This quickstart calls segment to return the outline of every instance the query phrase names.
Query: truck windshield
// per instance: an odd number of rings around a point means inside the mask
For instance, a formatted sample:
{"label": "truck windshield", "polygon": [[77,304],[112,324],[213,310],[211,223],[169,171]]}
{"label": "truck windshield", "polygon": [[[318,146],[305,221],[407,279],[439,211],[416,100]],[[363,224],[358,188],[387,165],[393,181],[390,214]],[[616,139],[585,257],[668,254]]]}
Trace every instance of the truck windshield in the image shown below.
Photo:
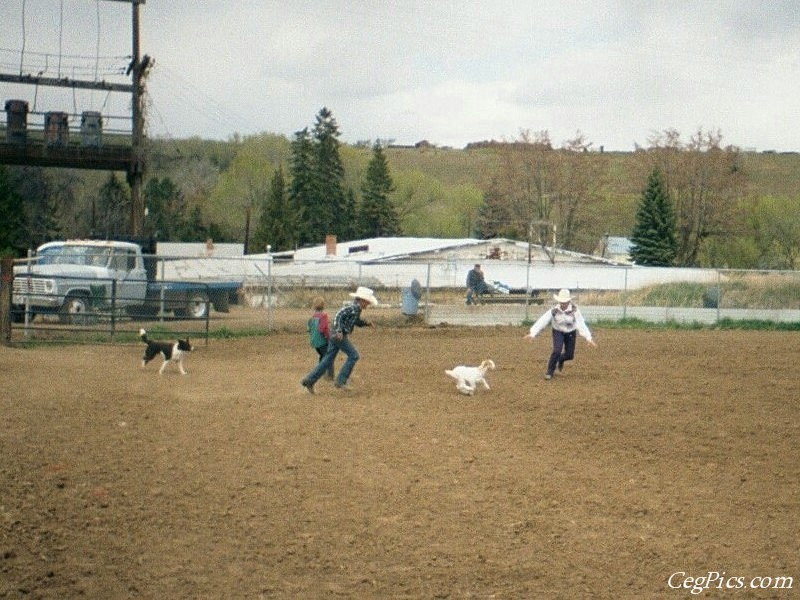
{"label": "truck windshield", "polygon": [[54,263],[57,256],[61,253],[62,247],[60,246],[49,246],[38,250],[36,257],[36,262],[39,264],[50,264]]}
{"label": "truck windshield", "polygon": [[48,248],[46,252],[46,262],[50,264],[59,264],[82,265],[97,266],[104,267],[108,266],[111,250],[108,248],[103,248],[95,246],[87,246],[65,245],[60,247]]}

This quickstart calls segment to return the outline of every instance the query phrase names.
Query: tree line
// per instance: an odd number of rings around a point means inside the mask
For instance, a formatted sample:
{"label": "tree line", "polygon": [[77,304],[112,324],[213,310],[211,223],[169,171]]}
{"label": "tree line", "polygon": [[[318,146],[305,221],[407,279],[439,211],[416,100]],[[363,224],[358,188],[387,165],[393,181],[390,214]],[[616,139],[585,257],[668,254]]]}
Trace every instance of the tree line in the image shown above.
{"label": "tree line", "polygon": [[[633,153],[600,153],[578,132],[574,139],[555,146],[547,131],[522,131],[516,140],[480,144],[460,151],[439,148],[397,149],[379,140],[351,145],[341,144],[339,126],[329,108],[320,109],[312,126],[297,131],[291,139],[269,134],[220,142],[199,139],[150,141],[144,196],[143,234],[165,241],[232,241],[244,243],[248,252],[276,251],[323,243],[326,235],[335,234],[340,241],[398,235],[442,237],[506,237],[540,244],[548,253],[553,246],[591,253],[606,234],[631,237],[638,263],[743,268],[797,268],[800,251],[800,207],[795,186],[763,190],[765,178],[750,155],[733,146],[723,146],[721,133],[698,130],[685,142],[675,130],[656,134]],[[0,166],[0,252],[19,255],[47,240],[71,237],[121,237],[129,234],[130,191],[122,175],[115,173]]]}
{"label": "tree line", "polygon": [[546,131],[522,133],[514,142],[494,145],[499,164],[489,178],[477,222],[480,235],[510,237],[538,243],[546,252],[551,246],[584,251],[592,241],[602,238],[602,230],[631,237],[634,244],[632,258],[639,264],[651,265],[794,269],[800,267],[800,204],[796,189],[783,196],[761,195],[747,169],[747,156],[736,147],[723,145],[721,133],[698,130],[684,143],[677,131],[669,130],[651,136],[647,147],[640,147],[627,159],[624,179],[613,156],[591,151],[591,144],[580,134],[556,148]]}

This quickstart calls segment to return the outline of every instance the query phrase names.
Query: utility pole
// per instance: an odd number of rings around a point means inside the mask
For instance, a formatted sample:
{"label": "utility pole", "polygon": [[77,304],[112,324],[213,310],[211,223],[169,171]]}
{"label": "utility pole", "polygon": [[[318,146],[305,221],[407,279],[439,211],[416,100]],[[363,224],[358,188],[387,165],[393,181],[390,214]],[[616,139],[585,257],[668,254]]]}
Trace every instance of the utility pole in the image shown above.
{"label": "utility pole", "polygon": [[138,236],[142,230],[144,215],[144,204],[142,194],[142,183],[145,169],[144,148],[143,80],[149,65],[150,59],[146,54],[144,60],[140,59],[139,22],[139,1],[131,0],[132,4],[132,115],[132,144],[131,161],[127,175],[128,183],[131,189],[131,208],[129,226],[131,236]]}
{"label": "utility pole", "polygon": [[148,55],[141,57],[139,43],[139,8],[147,0],[107,0],[105,1],[128,3],[132,5],[132,58],[126,74],[132,77],[131,84],[97,81],[84,81],[61,77],[50,77],[19,72],[15,74],[0,73],[0,82],[79,89],[90,89],[131,94],[131,136],[122,143],[105,140],[102,145],[77,147],[72,144],[48,144],[46,139],[39,141],[27,135],[27,102],[23,102],[25,115],[20,138],[0,141],[0,164],[25,165],[118,171],[124,170],[131,190],[131,207],[129,221],[129,231],[132,236],[141,235],[144,216],[144,205],[142,197],[142,184],[146,165],[145,156],[144,81],[152,61]]}

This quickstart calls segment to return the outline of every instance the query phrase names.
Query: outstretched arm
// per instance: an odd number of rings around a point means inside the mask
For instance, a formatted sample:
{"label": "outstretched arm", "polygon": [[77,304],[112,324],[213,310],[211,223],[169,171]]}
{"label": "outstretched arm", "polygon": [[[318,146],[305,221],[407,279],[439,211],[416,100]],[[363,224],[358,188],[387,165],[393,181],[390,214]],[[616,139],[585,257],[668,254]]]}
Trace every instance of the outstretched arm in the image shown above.
{"label": "outstretched arm", "polygon": [[591,333],[586,323],[580,310],[576,310],[576,322],[577,330],[580,335],[586,339],[588,344],[593,347],[596,347],[596,343],[594,341]]}
{"label": "outstretched arm", "polygon": [[548,310],[548,311],[541,315],[537,321],[533,325],[530,329],[528,334],[525,337],[525,339],[533,340],[547,325],[551,323],[553,317],[552,310]]}

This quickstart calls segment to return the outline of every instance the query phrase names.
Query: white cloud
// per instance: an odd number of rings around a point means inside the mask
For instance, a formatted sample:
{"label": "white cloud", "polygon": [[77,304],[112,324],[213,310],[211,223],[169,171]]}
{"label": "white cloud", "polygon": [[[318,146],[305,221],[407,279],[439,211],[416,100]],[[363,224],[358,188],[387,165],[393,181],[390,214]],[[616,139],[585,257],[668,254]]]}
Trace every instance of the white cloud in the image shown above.
{"label": "white cloud", "polygon": [[[288,135],[311,124],[322,105],[332,109],[346,142],[387,137],[406,144],[421,140],[460,147],[471,141],[516,137],[520,130],[548,130],[557,144],[581,131],[589,140],[608,149],[631,149],[657,131],[674,127],[687,137],[699,127],[722,131],[726,142],[759,149],[800,150],[800,76],[800,15],[796,0],[782,0],[756,6],[743,0],[681,0],[664,4],[632,0],[558,1],[401,0],[390,5],[364,0],[301,1],[281,4],[264,0],[203,3],[189,0],[141,4],[141,51],[157,60],[147,85],[152,100],[149,124],[151,134],[226,138],[235,133],[273,132]],[[25,45],[29,54],[38,45],[57,56],[59,45],[77,55],[130,53],[130,7],[123,3],[70,0],[25,1]],[[14,49],[21,47],[23,0],[4,0],[0,8],[0,71],[15,71]],[[114,100],[93,93],[86,109],[125,112],[127,99]],[[37,100],[42,106],[56,91],[39,89]],[[29,92],[4,84],[5,98]],[[56,101],[71,108],[76,98],[62,95]]]}

